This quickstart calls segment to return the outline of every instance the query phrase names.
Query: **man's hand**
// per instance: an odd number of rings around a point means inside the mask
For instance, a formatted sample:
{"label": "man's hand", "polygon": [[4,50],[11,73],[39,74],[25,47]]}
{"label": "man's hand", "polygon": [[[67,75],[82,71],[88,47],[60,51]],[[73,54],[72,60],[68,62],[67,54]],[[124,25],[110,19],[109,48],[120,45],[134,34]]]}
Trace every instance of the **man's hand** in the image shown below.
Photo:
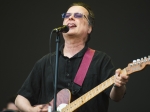
{"label": "man's hand", "polygon": [[126,85],[126,84],[128,81],[129,76],[127,74],[125,70],[117,69],[115,75],[115,77],[114,86],[118,87],[122,87],[122,86]]}
{"label": "man's hand", "polygon": [[33,107],[31,111],[36,112],[48,112],[48,105],[37,105]]}

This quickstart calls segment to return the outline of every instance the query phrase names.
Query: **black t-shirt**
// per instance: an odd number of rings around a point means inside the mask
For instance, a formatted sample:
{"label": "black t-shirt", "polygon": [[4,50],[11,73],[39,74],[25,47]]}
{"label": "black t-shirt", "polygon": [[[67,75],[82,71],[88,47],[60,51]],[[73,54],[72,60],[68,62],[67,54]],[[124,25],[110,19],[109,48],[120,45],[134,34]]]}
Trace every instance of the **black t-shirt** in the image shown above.
{"label": "black t-shirt", "polygon": [[[54,78],[55,72],[54,74],[55,62],[55,53],[51,54],[51,58],[52,64],[50,66],[50,54],[44,55],[41,59],[36,62],[32,70],[22,86],[18,92],[18,94],[23,96],[29,100],[31,104],[31,105],[44,104],[51,101],[53,99],[54,93],[54,88],[53,84]],[[99,51],[96,50],[88,70],[82,86],[79,92],[74,95],[73,96],[77,98],[84,94],[98,85],[106,80],[110,77],[115,74],[115,68],[111,60],[111,59],[106,53]],[[65,57],[63,54],[63,46],[60,47],[59,54],[58,80],[57,89],[59,91],[62,89],[66,88],[70,90],[71,91],[73,91],[73,85],[74,85],[73,81],[81,62],[84,55],[88,47],[87,44],[82,50],[71,58]],[[112,86],[111,86],[105,90],[87,102],[81,106],[79,107],[78,112],[107,112],[109,104],[109,96]]]}

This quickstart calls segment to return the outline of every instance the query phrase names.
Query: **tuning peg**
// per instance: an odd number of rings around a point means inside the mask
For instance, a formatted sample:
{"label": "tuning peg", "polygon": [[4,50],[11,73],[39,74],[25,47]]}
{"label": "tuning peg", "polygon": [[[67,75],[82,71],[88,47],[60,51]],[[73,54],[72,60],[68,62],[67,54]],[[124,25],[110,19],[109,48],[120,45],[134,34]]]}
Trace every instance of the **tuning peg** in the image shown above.
{"label": "tuning peg", "polygon": [[137,64],[140,64],[141,63],[140,59],[137,59]]}
{"label": "tuning peg", "polygon": [[144,56],[144,62],[148,61],[146,56],[145,58]]}
{"label": "tuning peg", "polygon": [[148,61],[150,61],[150,54],[148,57]]}
{"label": "tuning peg", "polygon": [[144,61],[143,57],[142,59],[141,57],[141,63],[145,62]]}
{"label": "tuning peg", "polygon": [[136,62],[138,61],[134,60],[133,61],[133,65],[136,65]]}
{"label": "tuning peg", "polygon": [[129,64],[131,68],[133,65],[132,63]]}

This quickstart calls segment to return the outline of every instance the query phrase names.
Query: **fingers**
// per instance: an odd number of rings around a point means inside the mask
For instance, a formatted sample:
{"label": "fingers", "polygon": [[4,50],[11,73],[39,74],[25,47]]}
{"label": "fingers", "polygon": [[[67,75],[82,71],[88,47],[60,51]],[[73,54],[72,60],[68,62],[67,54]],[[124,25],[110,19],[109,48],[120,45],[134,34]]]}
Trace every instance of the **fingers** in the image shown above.
{"label": "fingers", "polygon": [[125,84],[129,81],[126,79],[122,79],[119,77],[120,78],[116,78],[115,83],[117,85],[120,87],[120,86],[127,85]]}
{"label": "fingers", "polygon": [[120,86],[126,85],[126,84],[128,81],[129,76],[128,76],[126,72],[120,69],[118,69],[116,70],[115,79],[115,83],[114,81],[115,85],[115,86],[122,87]]}
{"label": "fingers", "polygon": [[40,112],[48,112],[48,109],[44,108],[39,111]]}
{"label": "fingers", "polygon": [[36,105],[38,106],[34,107],[36,111],[37,112],[48,112],[48,105]]}
{"label": "fingers", "polygon": [[40,112],[48,112],[48,105],[40,105]]}
{"label": "fingers", "polygon": [[120,68],[116,70],[116,75],[120,75],[121,71],[121,69]]}

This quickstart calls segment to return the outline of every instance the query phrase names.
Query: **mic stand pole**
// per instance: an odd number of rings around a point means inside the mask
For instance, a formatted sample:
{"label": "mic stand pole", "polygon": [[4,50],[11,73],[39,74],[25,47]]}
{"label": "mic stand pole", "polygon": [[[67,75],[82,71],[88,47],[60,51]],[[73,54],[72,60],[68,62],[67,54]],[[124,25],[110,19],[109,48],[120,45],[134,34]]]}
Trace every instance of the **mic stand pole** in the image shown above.
{"label": "mic stand pole", "polygon": [[58,30],[56,33],[57,34],[56,39],[56,60],[55,64],[56,62],[55,67],[55,73],[54,86],[54,97],[53,108],[53,112],[58,112],[57,109],[57,82],[58,70],[58,66],[59,60],[58,62],[59,48],[60,38],[60,34]]}

